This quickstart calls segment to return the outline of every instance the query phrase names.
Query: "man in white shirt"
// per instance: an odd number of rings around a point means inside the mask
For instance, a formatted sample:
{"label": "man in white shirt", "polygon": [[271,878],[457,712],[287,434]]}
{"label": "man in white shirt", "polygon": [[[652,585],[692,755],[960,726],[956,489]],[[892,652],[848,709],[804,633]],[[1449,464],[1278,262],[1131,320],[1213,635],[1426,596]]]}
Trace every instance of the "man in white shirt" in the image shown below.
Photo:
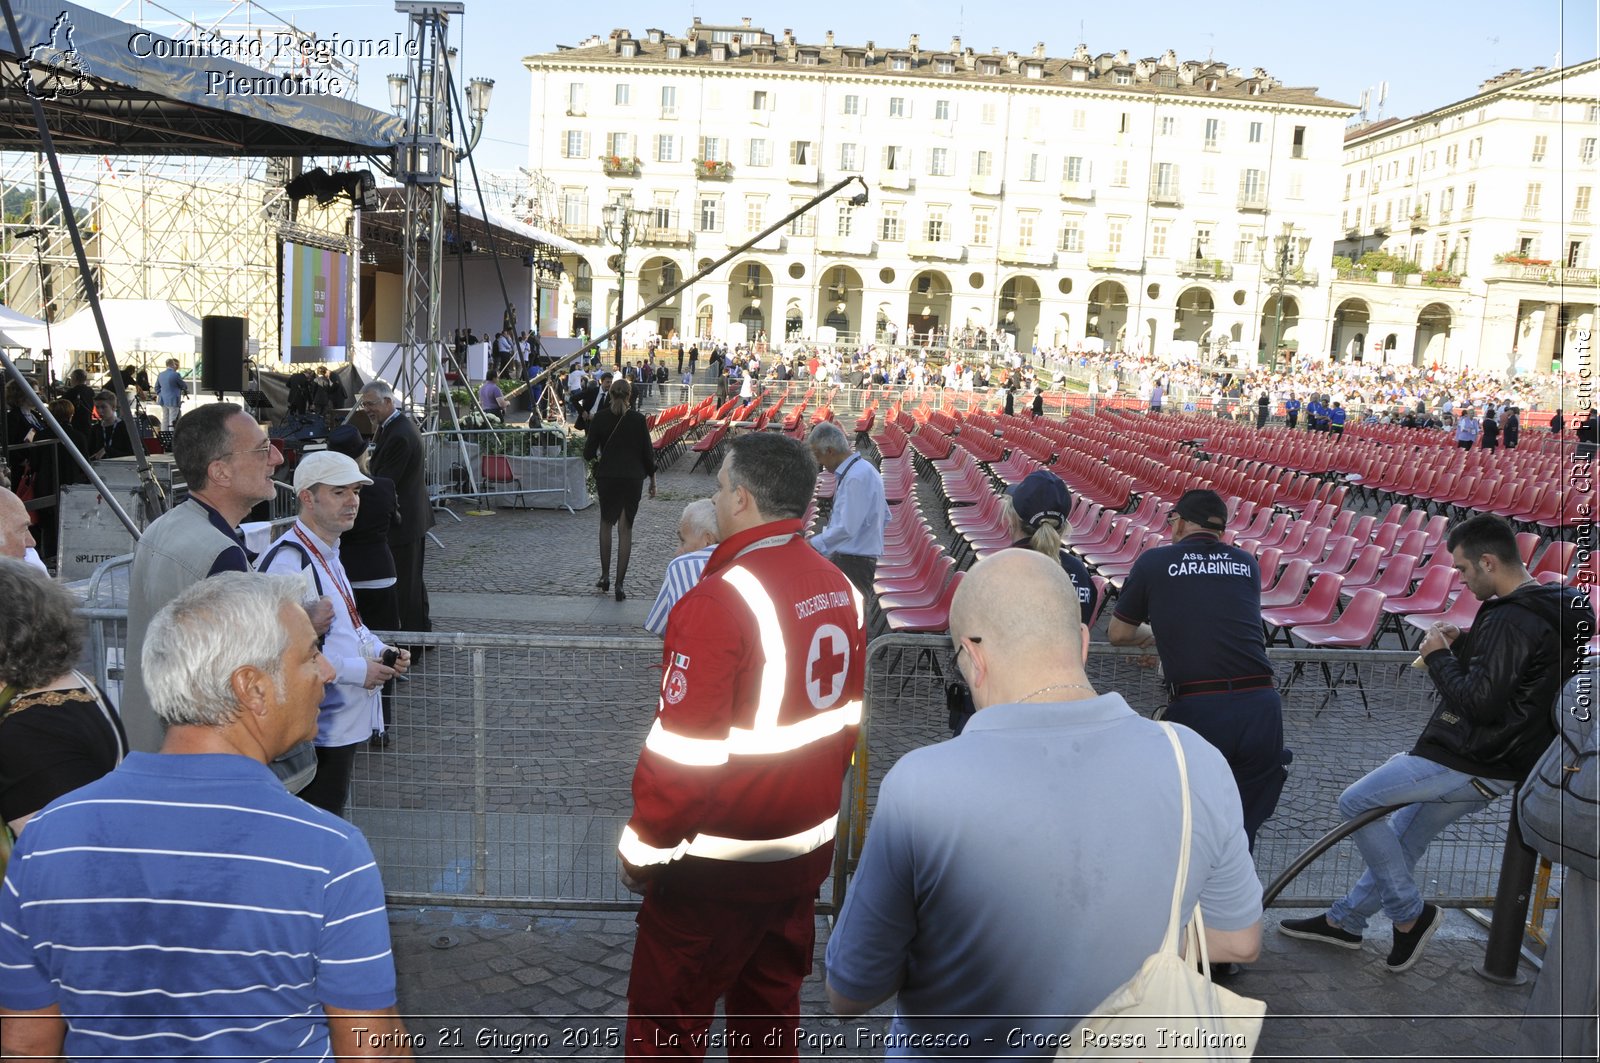
{"label": "man in white shirt", "polygon": [[396,675],[409,669],[410,653],[384,645],[362,621],[352,588],[339,557],[340,535],[353,526],[359,507],[359,487],[372,484],[349,456],[331,450],[309,453],[296,468],[294,483],[300,510],[297,522],[262,554],[257,570],[268,573],[300,576],[306,581],[308,599],[327,594],[334,602],[332,625],[323,639],[322,650],[335,672],[335,679],[326,686],[320,707],[315,745],[317,776],[298,796],[338,816],[344,815],[355,753],[382,724],[380,687]]}
{"label": "man in white shirt", "polygon": [[684,510],[678,525],[679,553],[668,563],[662,587],[643,625],[651,633],[664,637],[669,614],[678,601],[698,582],[708,560],[720,539],[714,503],[709,499],[699,499],[689,503]]}
{"label": "man in white shirt", "polygon": [[888,511],[880,472],[852,449],[842,430],[835,423],[824,421],[811,430],[808,443],[820,466],[834,474],[836,479],[832,506],[827,527],[810,538],[811,544],[840,569],[868,602],[874,601],[873,588],[877,559],[882,555]]}

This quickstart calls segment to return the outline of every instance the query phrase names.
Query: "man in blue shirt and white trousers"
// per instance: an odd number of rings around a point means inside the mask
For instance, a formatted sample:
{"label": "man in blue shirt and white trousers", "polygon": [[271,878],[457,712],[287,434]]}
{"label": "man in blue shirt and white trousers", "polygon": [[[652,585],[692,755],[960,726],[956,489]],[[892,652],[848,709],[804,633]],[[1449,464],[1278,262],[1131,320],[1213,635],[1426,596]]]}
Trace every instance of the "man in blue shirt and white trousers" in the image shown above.
{"label": "man in blue shirt and white trousers", "polygon": [[829,520],[825,528],[810,538],[812,546],[832,561],[861,593],[865,601],[874,603],[873,585],[877,561],[882,554],[888,513],[882,479],[878,469],[853,450],[841,429],[832,421],[824,421],[810,431],[808,443],[820,466],[835,475],[836,482]]}

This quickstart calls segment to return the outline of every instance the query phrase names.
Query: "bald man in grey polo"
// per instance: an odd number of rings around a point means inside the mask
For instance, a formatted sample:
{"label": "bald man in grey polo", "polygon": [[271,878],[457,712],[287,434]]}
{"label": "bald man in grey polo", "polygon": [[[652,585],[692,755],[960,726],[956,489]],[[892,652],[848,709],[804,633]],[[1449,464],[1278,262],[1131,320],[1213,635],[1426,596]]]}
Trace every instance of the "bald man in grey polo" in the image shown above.
{"label": "bald man in grey polo", "polygon": [[[1069,703],[995,705],[979,711],[959,737],[903,756],[882,782],[861,862],[827,949],[827,985],[852,1000],[876,1000],[898,987],[897,1011],[885,1046],[888,1056],[1053,1054],[1058,1040],[1160,946],[1176,871],[1181,813],[1176,764],[1169,741],[1156,724],[1137,715],[1117,693]],[[1183,910],[1199,902],[1208,931],[1243,930],[1260,920],[1262,891],[1248,850],[1237,789],[1222,754],[1194,732],[1177,725],[1187,763],[1192,797],[1193,845]]]}

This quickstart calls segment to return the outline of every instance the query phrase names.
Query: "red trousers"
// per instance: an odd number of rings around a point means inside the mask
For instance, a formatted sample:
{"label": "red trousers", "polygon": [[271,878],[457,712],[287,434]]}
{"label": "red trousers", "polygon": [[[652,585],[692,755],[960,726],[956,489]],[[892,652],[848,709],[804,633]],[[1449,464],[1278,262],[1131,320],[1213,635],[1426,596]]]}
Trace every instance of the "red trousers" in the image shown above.
{"label": "red trousers", "polygon": [[727,1025],[716,1041],[730,1059],[797,1060],[800,986],[811,970],[815,935],[814,897],[810,896],[773,902],[741,903],[674,895],[670,889],[651,888],[641,907],[628,991],[629,1008],[624,1049],[628,1059],[663,1056],[703,1058],[712,1043],[708,1034],[718,999],[724,999]]}

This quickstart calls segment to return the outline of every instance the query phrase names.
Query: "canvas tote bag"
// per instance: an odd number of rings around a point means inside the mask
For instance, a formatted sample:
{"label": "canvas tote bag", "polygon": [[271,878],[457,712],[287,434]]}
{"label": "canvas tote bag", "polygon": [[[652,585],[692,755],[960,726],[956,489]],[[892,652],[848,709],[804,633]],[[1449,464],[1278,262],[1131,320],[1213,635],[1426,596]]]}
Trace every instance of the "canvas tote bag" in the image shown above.
{"label": "canvas tote bag", "polygon": [[1173,726],[1161,722],[1177,758],[1182,799],[1182,837],[1168,926],[1160,947],[1127,982],[1117,988],[1071,1031],[1069,1041],[1058,1050],[1057,1059],[1135,1059],[1240,1060],[1252,1058],[1263,1021],[1266,1003],[1234,993],[1212,982],[1200,908],[1197,904],[1187,932],[1187,962],[1180,954],[1178,944],[1182,897],[1189,866],[1192,818],[1186,759]]}

